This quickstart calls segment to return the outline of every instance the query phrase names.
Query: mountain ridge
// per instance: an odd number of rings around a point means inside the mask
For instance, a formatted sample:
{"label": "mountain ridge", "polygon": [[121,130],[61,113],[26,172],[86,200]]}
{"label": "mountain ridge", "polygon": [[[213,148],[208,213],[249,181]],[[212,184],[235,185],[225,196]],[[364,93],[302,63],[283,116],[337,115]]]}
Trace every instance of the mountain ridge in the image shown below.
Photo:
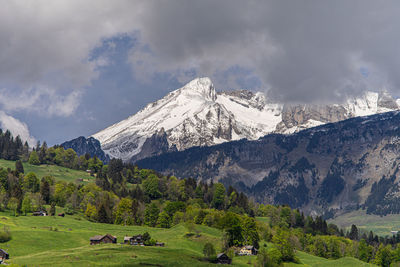
{"label": "mountain ridge", "polygon": [[[135,161],[150,156],[176,150],[180,151],[195,146],[208,146],[231,141],[243,139],[255,140],[269,133],[293,133],[308,128],[353,117],[380,113],[399,109],[399,103],[385,92],[379,94],[371,92],[365,93],[363,97],[350,99],[345,104],[317,105],[285,105],[278,103],[274,103],[262,93],[243,90],[222,92],[217,92],[210,79],[206,77],[195,79],[184,86],[169,93],[163,98],[147,105],[137,113],[91,136],[100,141],[103,150],[111,157],[120,158],[126,161]],[[147,146],[146,151],[142,153],[143,146],[148,138],[152,138],[153,143],[167,142],[168,146],[164,145],[162,151]],[[165,132],[164,140],[158,139],[158,132]]]}
{"label": "mountain ridge", "polygon": [[394,111],[381,114],[353,118],[308,129],[290,135],[280,134],[271,134],[257,140],[240,140],[208,147],[195,147],[182,151],[168,153],[137,161],[138,166],[145,168],[149,166],[166,175],[174,175],[178,177],[192,177],[202,180],[220,182],[238,188],[263,203],[280,204],[287,204],[294,208],[300,208],[310,214],[335,214],[363,207],[370,213],[382,215],[392,213],[400,213],[400,208],[397,204],[400,200],[400,120],[400,111]]}

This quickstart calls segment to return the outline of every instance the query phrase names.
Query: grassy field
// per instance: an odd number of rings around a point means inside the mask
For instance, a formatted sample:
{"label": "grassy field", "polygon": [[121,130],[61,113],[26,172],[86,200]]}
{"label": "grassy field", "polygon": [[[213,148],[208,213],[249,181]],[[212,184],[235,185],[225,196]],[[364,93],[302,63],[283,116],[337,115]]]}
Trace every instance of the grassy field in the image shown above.
{"label": "grassy field", "polygon": [[391,235],[390,231],[400,231],[400,215],[393,214],[381,217],[377,215],[371,215],[367,214],[362,209],[357,211],[353,211],[337,217],[328,221],[336,224],[342,228],[350,229],[351,225],[354,224],[359,228],[368,231],[372,230],[374,233],[382,236]]}
{"label": "grassy field", "polygon": [[[92,223],[76,215],[63,217],[43,217],[23,216],[15,217],[4,211],[0,215],[0,227],[6,226],[10,229],[13,239],[7,243],[0,244],[0,248],[7,250],[10,255],[9,263],[31,266],[147,266],[214,266],[202,260],[202,248],[206,242],[212,242],[215,246],[217,251],[220,251],[222,232],[214,228],[203,226],[195,226],[200,235],[199,237],[186,237],[187,229],[182,224],[168,229],[155,228],[139,226],[126,226]],[[370,266],[351,258],[345,258],[334,261],[320,258],[301,252],[297,252],[302,264],[287,264],[284,266]],[[154,238],[166,244],[164,248],[156,247],[139,247],[119,244],[125,235],[132,235],[147,232]],[[89,238],[94,235],[109,233],[118,237],[118,244],[97,245],[89,246]],[[251,256],[243,256],[233,258],[233,266],[254,266],[257,257]]]}
{"label": "grassy field", "polygon": [[[37,176],[40,179],[45,176],[49,175],[53,176],[57,180],[62,180],[68,182],[74,182],[76,179],[81,178],[83,179],[83,183],[86,183],[90,181],[94,181],[95,178],[91,176],[84,171],[74,170],[58,166],[52,165],[32,165],[28,163],[23,163],[25,174],[30,172],[34,172]],[[0,167],[7,169],[8,168],[15,169],[15,161],[11,161],[0,159]]]}

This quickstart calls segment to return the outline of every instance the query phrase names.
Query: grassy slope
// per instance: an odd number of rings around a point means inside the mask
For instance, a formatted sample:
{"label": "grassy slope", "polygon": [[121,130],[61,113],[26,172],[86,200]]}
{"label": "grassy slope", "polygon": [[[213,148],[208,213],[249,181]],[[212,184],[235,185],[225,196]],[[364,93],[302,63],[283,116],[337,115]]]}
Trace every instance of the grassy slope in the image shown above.
{"label": "grassy slope", "polygon": [[[139,266],[147,265],[160,266],[215,266],[202,260],[202,249],[205,242],[212,242],[218,251],[220,252],[222,232],[216,229],[204,226],[196,226],[201,233],[201,237],[184,238],[187,229],[183,226],[179,225],[169,229],[164,229],[139,226],[124,226],[94,223],[88,221],[78,216],[54,217],[12,216],[7,212],[0,212],[0,227],[7,226],[11,230],[13,239],[7,243],[0,244],[0,248],[6,249],[10,254],[10,262],[22,265],[35,266]],[[153,238],[166,243],[166,247],[162,248],[154,247],[139,247],[117,244],[89,246],[89,238],[94,235],[109,233],[117,236],[119,242],[123,241],[123,236],[143,233],[148,231]],[[87,182],[95,179],[85,172],[73,170],[57,166],[47,165],[36,166],[24,163],[25,173],[35,172],[39,178],[48,175],[52,175],[58,180],[73,182],[78,178],[83,178]],[[313,256],[302,252],[297,252],[302,264],[285,264],[285,266],[370,266],[352,258],[345,258],[334,261]],[[234,257],[233,266],[253,266],[256,260],[254,256]],[[12,161],[0,160],[0,167],[14,169],[16,163]],[[257,218],[264,222],[268,222],[268,218]],[[57,208],[58,213],[62,208]]]}
{"label": "grassy slope", "polygon": [[[68,182],[73,182],[77,179],[80,178],[84,179],[84,183],[90,181],[94,181],[95,178],[90,176],[90,175],[83,171],[74,170],[58,166],[52,165],[32,165],[28,163],[23,163],[25,173],[34,172],[40,180],[43,176],[51,175],[58,180],[62,180]],[[7,169],[8,168],[15,169],[15,162],[6,160],[0,159],[0,167]]]}
{"label": "grassy slope", "polygon": [[377,215],[371,215],[367,214],[362,210],[358,210],[341,215],[329,221],[336,224],[340,227],[350,229],[351,225],[354,224],[359,228],[368,231],[372,230],[374,233],[382,236],[391,235],[390,231],[394,230],[396,231],[400,231],[400,214],[393,214],[381,217]]}
{"label": "grassy slope", "polygon": [[[161,266],[214,266],[202,260],[202,249],[205,242],[211,242],[216,246],[216,250],[220,252],[222,232],[216,229],[204,226],[195,226],[202,236],[189,238],[185,237],[187,230],[182,224],[169,229],[164,229],[139,226],[124,226],[94,223],[82,219],[78,216],[56,217],[41,217],[25,216],[15,217],[3,212],[0,216],[0,225],[7,225],[13,233],[13,239],[9,242],[0,246],[8,251],[11,256],[10,262],[30,266],[100,266],[104,265],[127,266],[137,266],[149,264],[157,264]],[[166,247],[162,248],[154,247],[138,247],[118,244],[100,245],[92,246],[88,245],[90,237],[97,234],[109,233],[117,236],[120,243],[125,235],[131,235],[145,232],[149,232],[153,238],[166,243]],[[345,258],[334,261],[313,256],[302,252],[297,252],[302,264],[286,264],[286,266],[369,266],[353,258]],[[234,257],[233,266],[248,266],[255,263],[256,257],[252,256]]]}

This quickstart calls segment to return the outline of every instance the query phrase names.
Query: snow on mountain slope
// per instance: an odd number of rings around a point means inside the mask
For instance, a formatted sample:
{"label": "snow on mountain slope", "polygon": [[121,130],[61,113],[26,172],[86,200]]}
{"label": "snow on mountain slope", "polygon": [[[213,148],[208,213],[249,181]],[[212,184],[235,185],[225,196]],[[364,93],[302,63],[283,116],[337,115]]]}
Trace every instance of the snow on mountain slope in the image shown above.
{"label": "snow on mountain slope", "polygon": [[[99,140],[104,151],[112,157],[128,160],[139,156],[146,141],[151,139],[153,144],[157,138],[166,138],[169,147],[173,150],[182,150],[194,146],[206,146],[244,138],[253,140],[272,132],[289,133],[330,122],[334,122],[356,116],[362,116],[394,110],[399,108],[397,102],[386,93],[379,94],[370,92],[365,94],[362,98],[352,99],[341,105],[305,105],[287,106],[269,101],[263,93],[254,93],[243,90],[217,93],[209,78],[199,78],[192,81],[183,87],[172,92],[163,98],[147,106],[136,114],[93,135],[93,137]],[[146,147],[146,156],[159,153],[160,151],[149,151],[149,143]]]}

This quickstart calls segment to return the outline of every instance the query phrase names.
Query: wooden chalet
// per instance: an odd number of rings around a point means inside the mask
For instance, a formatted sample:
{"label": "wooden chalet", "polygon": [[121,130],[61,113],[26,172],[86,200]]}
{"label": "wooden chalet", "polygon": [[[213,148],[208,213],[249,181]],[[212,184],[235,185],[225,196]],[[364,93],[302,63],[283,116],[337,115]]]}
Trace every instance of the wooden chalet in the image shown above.
{"label": "wooden chalet", "polygon": [[9,255],[5,250],[1,249],[0,249],[0,260],[3,261],[6,259],[9,259]]}
{"label": "wooden chalet", "polygon": [[224,253],[219,253],[217,256],[217,263],[220,264],[231,264],[232,260]]}
{"label": "wooden chalet", "polygon": [[240,250],[239,254],[237,254],[241,256],[248,255],[257,255],[258,250],[253,246],[247,245],[249,246],[243,246]]}
{"label": "wooden chalet", "polygon": [[90,238],[90,244],[92,245],[104,243],[104,244],[109,243],[117,243],[117,239],[116,237],[109,234],[105,234],[107,235],[97,235],[93,237]]}
{"label": "wooden chalet", "polygon": [[144,245],[143,240],[143,236],[140,234],[135,236],[129,237],[131,236],[125,236],[124,239],[124,244],[137,245]]}

